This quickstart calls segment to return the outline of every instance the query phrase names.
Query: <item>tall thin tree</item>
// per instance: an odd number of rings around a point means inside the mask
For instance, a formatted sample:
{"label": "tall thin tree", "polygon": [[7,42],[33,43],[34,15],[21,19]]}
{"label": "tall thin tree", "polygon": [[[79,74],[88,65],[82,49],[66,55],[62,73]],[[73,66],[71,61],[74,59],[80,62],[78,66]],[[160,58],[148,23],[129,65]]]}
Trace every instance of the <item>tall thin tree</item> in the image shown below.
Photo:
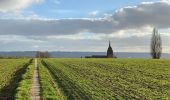
{"label": "tall thin tree", "polygon": [[151,55],[153,59],[160,59],[162,51],[162,42],[160,34],[159,34],[157,29],[155,28],[154,27],[152,36],[151,41]]}

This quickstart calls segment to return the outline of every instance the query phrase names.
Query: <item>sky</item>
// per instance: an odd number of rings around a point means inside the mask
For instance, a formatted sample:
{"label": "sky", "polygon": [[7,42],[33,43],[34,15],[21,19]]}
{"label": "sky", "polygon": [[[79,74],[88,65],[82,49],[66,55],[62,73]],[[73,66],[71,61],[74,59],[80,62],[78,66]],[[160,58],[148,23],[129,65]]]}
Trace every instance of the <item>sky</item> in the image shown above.
{"label": "sky", "polygon": [[156,27],[161,35],[163,48],[163,52],[170,53],[170,0],[21,0],[0,0],[0,51],[84,51],[103,52],[107,51],[109,39],[110,40],[114,52],[150,52],[150,41],[152,33],[154,27]]}

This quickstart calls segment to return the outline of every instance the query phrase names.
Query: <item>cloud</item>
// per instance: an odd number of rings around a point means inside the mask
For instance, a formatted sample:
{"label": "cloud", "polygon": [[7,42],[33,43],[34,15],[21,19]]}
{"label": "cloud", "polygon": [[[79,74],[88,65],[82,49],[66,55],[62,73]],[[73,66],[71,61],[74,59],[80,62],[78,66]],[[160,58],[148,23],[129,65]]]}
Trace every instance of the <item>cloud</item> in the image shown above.
{"label": "cloud", "polygon": [[42,2],[44,0],[0,0],[0,11],[3,12],[14,11],[23,9],[30,6],[30,5]]}
{"label": "cloud", "polygon": [[94,17],[98,15],[99,13],[99,11],[97,10],[95,11],[89,12],[89,14],[87,15]]}
{"label": "cloud", "polygon": [[110,31],[111,28],[110,21],[103,20],[99,20],[83,19],[71,19],[53,20],[36,20],[19,20],[1,19],[0,22],[1,23],[0,28],[1,31],[0,34],[8,34],[23,35],[63,35],[74,34],[84,32],[100,33],[104,33],[108,31]]}
{"label": "cloud", "polygon": [[158,27],[162,36],[164,52],[169,52],[170,48],[168,47],[170,44],[170,36],[169,32],[170,26],[170,3],[164,2],[147,2],[140,4],[136,6],[132,6],[119,9],[103,18],[93,18],[61,19],[48,19],[38,18],[38,16],[32,16],[28,18],[24,18],[24,16],[17,18],[11,19],[12,15],[9,19],[0,18],[0,39],[1,45],[0,43],[1,50],[46,50],[75,51],[106,51],[108,43],[108,40],[111,40],[113,49],[114,51],[118,51],[127,52],[131,51],[150,52],[150,40],[153,27]]}
{"label": "cloud", "polygon": [[170,2],[170,0],[162,0],[160,1],[166,2]]}
{"label": "cloud", "polygon": [[[12,20],[10,19],[3,20],[5,19],[0,19],[0,35],[4,34],[27,35],[37,35],[35,36],[42,35],[68,35],[81,33],[85,33],[90,32],[88,33],[103,34],[114,34],[122,32],[126,35],[126,33],[136,33],[136,35],[141,34],[139,33],[145,32],[147,33],[152,31],[152,27],[165,28],[169,28],[170,26],[170,19],[169,21],[170,15],[170,4],[163,2],[156,2],[154,3],[143,3],[133,7],[128,7],[122,8],[116,11],[110,16],[108,16],[104,18],[95,19],[91,18],[87,18],[81,19],[83,18],[77,19],[44,19],[21,19],[23,20],[15,19]],[[137,32],[137,31],[141,31],[142,32]]]}
{"label": "cloud", "polygon": [[129,7],[123,8],[115,12],[115,14],[114,14],[110,17],[114,19],[112,20],[118,23],[117,24],[115,27],[118,29],[116,30],[127,29],[138,29],[142,27],[150,26],[153,27],[155,26],[159,28],[169,28],[170,26],[170,19],[169,21],[170,13],[170,5],[168,3],[162,2],[157,2],[155,3],[144,3],[134,7]]}
{"label": "cloud", "polygon": [[[114,37],[110,38],[110,37],[97,40],[89,39],[77,39],[79,40],[74,39],[60,38],[56,39],[52,37],[52,38],[40,36],[36,37],[19,36],[13,36],[9,35],[7,36],[0,36],[0,43],[1,41],[0,47],[1,47],[0,51],[18,50],[22,51],[33,50],[41,50],[48,51],[46,50],[53,51],[95,51],[102,51],[106,52],[106,51],[108,47],[108,40],[111,40],[111,44],[114,51],[115,52],[149,52],[150,50],[150,41],[151,35],[147,35],[139,37],[135,36],[128,37],[122,38]],[[163,52],[169,52],[170,48],[168,47],[170,44],[170,37],[165,35],[162,35],[163,45]],[[42,40],[39,39],[42,38]]]}

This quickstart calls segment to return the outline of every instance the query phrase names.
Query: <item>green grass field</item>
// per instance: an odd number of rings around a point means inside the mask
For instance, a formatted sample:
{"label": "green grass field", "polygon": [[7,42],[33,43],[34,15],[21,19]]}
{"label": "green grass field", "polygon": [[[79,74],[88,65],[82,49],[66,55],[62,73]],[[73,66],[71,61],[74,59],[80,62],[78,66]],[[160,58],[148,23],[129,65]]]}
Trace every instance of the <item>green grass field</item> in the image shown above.
{"label": "green grass field", "polygon": [[[38,69],[40,88],[40,95],[42,100],[170,100],[170,60],[166,59],[157,60],[147,59],[78,59],[80,58],[74,59],[61,59],[38,59]],[[34,62],[31,63],[29,59],[0,59],[0,100],[8,100],[6,99],[15,100],[29,100],[30,96],[30,88],[33,82],[33,73],[35,68],[34,66]]]}
{"label": "green grass field", "polygon": [[60,93],[60,88],[59,88],[57,83],[55,83],[55,78],[54,80],[47,68],[42,65],[40,61],[39,62],[39,74],[41,89],[41,98],[44,100],[64,100],[66,99],[62,93]]}
{"label": "green grass field", "polygon": [[170,60],[164,60],[166,59],[161,60],[141,59],[45,59],[43,62],[46,67],[48,68],[56,82],[64,93],[63,95],[67,96],[67,99],[72,100],[109,100],[120,99],[118,100],[126,99],[133,100],[131,99],[146,100],[154,100],[159,99],[164,100],[162,99],[169,100],[170,98]]}
{"label": "green grass field", "polygon": [[22,75],[22,80],[20,81],[18,86],[16,90],[15,99],[18,100],[29,100],[30,98],[30,92],[32,84],[32,79],[34,71],[34,65],[29,65],[26,70],[26,73]]}
{"label": "green grass field", "polygon": [[21,75],[24,73],[26,68],[29,63],[29,59],[0,59],[0,100],[7,100],[7,99],[9,100],[14,99],[15,90],[18,84],[21,79]]}

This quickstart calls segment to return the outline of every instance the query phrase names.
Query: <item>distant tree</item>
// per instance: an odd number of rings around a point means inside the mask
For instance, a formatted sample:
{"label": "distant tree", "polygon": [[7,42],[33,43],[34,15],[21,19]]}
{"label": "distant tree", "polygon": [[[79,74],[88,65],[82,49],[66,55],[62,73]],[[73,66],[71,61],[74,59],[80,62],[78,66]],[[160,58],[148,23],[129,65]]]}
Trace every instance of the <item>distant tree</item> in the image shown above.
{"label": "distant tree", "polygon": [[50,53],[46,51],[45,53],[44,51],[44,58],[50,58]]}
{"label": "distant tree", "polygon": [[48,52],[39,52],[39,50],[36,54],[36,57],[39,58],[50,58],[50,53]]}
{"label": "distant tree", "polygon": [[152,36],[151,41],[151,55],[153,59],[160,59],[162,51],[162,43],[160,34],[159,34],[157,29],[155,28],[154,27]]}
{"label": "distant tree", "polygon": [[36,58],[40,58],[40,52],[38,50],[36,53]]}

